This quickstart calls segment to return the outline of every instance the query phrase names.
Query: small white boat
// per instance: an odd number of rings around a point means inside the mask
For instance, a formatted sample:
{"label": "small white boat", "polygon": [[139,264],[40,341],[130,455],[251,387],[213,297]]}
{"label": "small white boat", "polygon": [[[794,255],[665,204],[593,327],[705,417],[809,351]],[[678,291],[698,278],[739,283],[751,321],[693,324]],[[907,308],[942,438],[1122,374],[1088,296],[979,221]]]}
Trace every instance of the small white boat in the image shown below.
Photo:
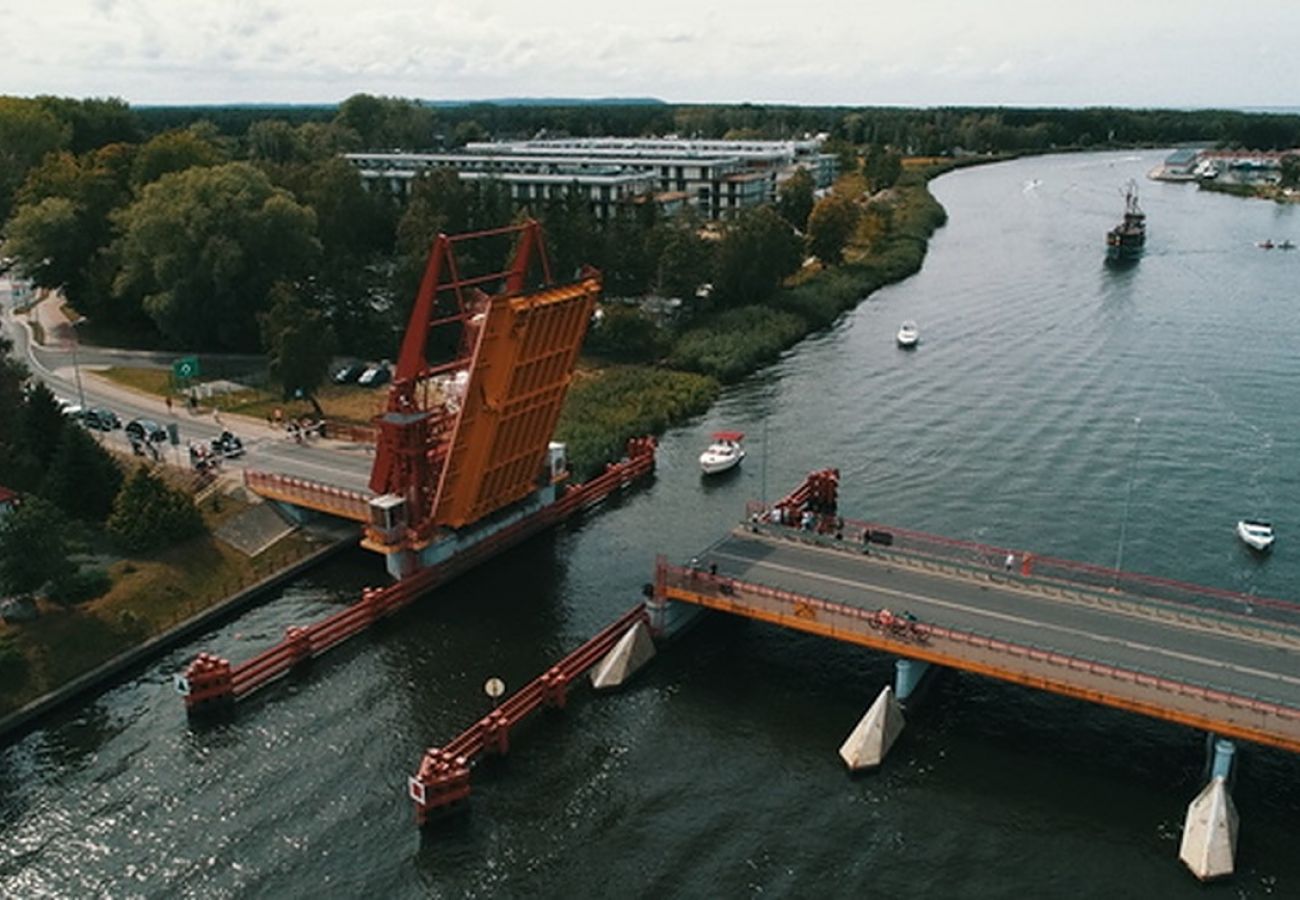
{"label": "small white boat", "polygon": [[705,474],[717,474],[735,467],[746,456],[741,442],[744,436],[742,432],[725,431],[712,434],[712,443],[699,457],[700,467]]}
{"label": "small white boat", "polygon": [[900,347],[907,348],[915,347],[919,340],[919,330],[917,324],[911,320],[907,320],[902,323],[899,329],[896,336],[897,343]]}
{"label": "small white boat", "polygon": [[1270,523],[1251,520],[1240,520],[1236,526],[1236,531],[1239,538],[1249,546],[1258,551],[1267,551],[1272,545],[1276,536]]}

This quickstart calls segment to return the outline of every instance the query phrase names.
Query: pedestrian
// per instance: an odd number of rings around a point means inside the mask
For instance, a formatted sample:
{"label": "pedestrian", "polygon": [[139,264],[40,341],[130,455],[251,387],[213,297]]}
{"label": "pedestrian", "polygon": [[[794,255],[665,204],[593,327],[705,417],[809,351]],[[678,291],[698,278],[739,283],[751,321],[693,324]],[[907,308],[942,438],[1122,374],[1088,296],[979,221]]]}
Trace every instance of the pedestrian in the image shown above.
{"label": "pedestrian", "polygon": [[167,395],[165,399],[166,408],[169,415],[173,412],[173,402],[171,396]]}
{"label": "pedestrian", "polygon": [[1008,553],[1004,561],[1005,569],[1009,574],[1013,570],[1015,562],[1015,557],[1013,553]]}

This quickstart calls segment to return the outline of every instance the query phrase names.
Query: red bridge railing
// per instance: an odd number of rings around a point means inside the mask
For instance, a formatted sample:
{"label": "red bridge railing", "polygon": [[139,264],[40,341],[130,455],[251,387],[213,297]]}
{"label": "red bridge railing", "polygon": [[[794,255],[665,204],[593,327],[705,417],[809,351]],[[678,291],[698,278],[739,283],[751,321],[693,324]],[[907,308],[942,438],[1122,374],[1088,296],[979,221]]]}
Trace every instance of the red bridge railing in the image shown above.
{"label": "red bridge railing", "polygon": [[[359,601],[318,622],[303,627],[291,626],[281,641],[247,661],[234,665],[224,658],[205,653],[199,655],[177,681],[177,688],[184,696],[187,708],[192,714],[227,707],[343,641],[369,628],[375,621],[406,606],[430,590],[533,535],[595,504],[654,470],[656,444],[652,438],[637,438],[629,442],[627,459],[608,465],[602,474],[565,492],[556,502],[490,536],[440,564],[423,569],[386,587],[365,589]],[[276,485],[300,481],[272,475]],[[265,473],[248,473],[260,479]]]}
{"label": "red bridge railing", "polygon": [[774,522],[770,507],[757,503],[748,504],[748,523],[770,533],[804,539],[828,540],[869,547],[873,553],[920,557],[986,573],[1010,571],[1023,578],[1106,595],[1122,594],[1134,601],[1152,600],[1191,607],[1202,612],[1209,610],[1249,616],[1261,625],[1270,621],[1300,626],[1300,604],[1284,600],[1253,595],[1048,556],[1014,548],[961,540],[880,523],[820,515]]}
{"label": "red bridge railing", "polygon": [[431,747],[425,752],[417,771],[408,781],[408,795],[415,804],[417,824],[424,825],[431,816],[446,811],[470,795],[470,768],[480,755],[486,753],[503,755],[508,751],[510,731],[529,715],[543,706],[564,707],[569,686],[603,658],[626,633],[639,622],[648,621],[645,604],[639,604],[510,697],[499,706],[442,747]]}
{"label": "red bridge railing", "polygon": [[244,470],[245,485],[252,491],[262,497],[312,509],[342,518],[365,522],[369,520],[369,494],[306,479],[254,470]]}
{"label": "red bridge railing", "polygon": [[[1213,725],[1222,733],[1300,752],[1300,709],[1260,698],[1077,657],[1052,649],[1006,641],[992,636],[913,621],[881,609],[867,609],[703,571],[697,568],[672,566],[661,558],[657,565],[655,584],[658,595],[766,620],[830,637],[867,644],[894,653],[984,674],[1186,724]],[[1066,689],[1070,672],[1090,675],[1226,709],[1245,712],[1286,722],[1283,732],[1257,723],[1235,727],[1223,722],[1190,721],[1195,717],[1112,694]],[[1061,673],[1053,682],[991,671],[936,647],[947,642],[1051,667]]]}

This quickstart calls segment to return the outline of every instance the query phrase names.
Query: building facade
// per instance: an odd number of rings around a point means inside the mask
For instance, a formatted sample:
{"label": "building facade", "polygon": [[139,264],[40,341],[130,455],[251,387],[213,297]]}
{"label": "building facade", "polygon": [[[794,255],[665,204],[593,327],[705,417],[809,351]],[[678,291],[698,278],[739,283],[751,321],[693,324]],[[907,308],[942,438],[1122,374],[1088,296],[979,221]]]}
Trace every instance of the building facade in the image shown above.
{"label": "building facade", "polygon": [[595,138],[469,144],[458,153],[420,153],[386,152],[344,154],[346,159],[358,169],[368,188],[405,196],[416,178],[433,168],[452,168],[462,180],[494,179],[505,185],[518,205],[562,196],[575,189],[585,196],[598,220],[610,219],[621,205],[653,199],[668,213],[690,206],[704,219],[723,220],[733,218],[744,209],[775,200],[777,183],[798,167],[808,169],[818,187],[828,187],[836,175],[836,157],[820,152],[821,141],[694,141],[671,139]]}

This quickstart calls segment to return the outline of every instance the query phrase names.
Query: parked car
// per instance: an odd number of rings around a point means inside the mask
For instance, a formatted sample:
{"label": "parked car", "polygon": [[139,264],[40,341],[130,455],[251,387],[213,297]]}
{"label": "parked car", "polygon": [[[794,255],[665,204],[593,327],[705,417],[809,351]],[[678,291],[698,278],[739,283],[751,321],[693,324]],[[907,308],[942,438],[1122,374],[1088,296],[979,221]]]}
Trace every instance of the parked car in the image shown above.
{"label": "parked car", "polygon": [[81,417],[84,424],[89,428],[102,431],[111,431],[122,427],[120,419],[112,410],[102,407],[91,407]]}
{"label": "parked car", "polygon": [[359,385],[371,387],[382,385],[388,382],[391,377],[391,370],[387,365],[382,363],[377,365],[368,367],[359,377],[357,382]]}
{"label": "parked car", "polygon": [[243,455],[245,451],[241,439],[228,430],[224,430],[219,437],[212,439],[211,444],[211,450],[217,457],[236,458]]}
{"label": "parked car", "polygon": [[369,367],[364,363],[358,362],[354,362],[340,368],[333,374],[332,379],[335,384],[345,384],[355,382]]}
{"label": "parked car", "polygon": [[163,427],[153,420],[145,419],[133,419],[125,427],[125,433],[132,442],[145,443],[149,442],[156,443],[165,443],[168,439],[168,433]]}

